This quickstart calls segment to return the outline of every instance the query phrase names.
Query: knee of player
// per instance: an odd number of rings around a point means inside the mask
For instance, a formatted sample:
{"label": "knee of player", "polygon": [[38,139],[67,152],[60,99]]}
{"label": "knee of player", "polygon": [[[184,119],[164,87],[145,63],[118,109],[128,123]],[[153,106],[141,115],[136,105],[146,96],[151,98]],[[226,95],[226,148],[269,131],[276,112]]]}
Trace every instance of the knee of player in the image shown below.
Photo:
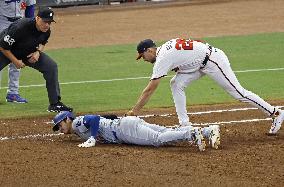
{"label": "knee of player", "polygon": [[50,63],[50,66],[49,66],[51,70],[56,71],[58,70],[58,66],[57,63]]}
{"label": "knee of player", "polygon": [[237,99],[243,101],[241,100],[245,100],[250,97],[252,97],[250,96],[254,94],[252,92],[247,90],[243,88],[239,88],[237,92],[233,92],[231,95]]}
{"label": "knee of player", "polygon": [[174,79],[173,78],[170,82],[170,86],[172,90],[177,90],[182,89],[182,91],[185,87],[185,85],[183,85],[183,84],[179,82]]}
{"label": "knee of player", "polygon": [[158,147],[159,147],[165,143],[161,140],[160,136],[161,138],[160,134],[162,133],[158,133],[155,137],[153,142],[153,146]]}
{"label": "knee of player", "polygon": [[52,75],[57,74],[58,74],[58,67],[56,63],[50,63],[47,70],[48,74]]}

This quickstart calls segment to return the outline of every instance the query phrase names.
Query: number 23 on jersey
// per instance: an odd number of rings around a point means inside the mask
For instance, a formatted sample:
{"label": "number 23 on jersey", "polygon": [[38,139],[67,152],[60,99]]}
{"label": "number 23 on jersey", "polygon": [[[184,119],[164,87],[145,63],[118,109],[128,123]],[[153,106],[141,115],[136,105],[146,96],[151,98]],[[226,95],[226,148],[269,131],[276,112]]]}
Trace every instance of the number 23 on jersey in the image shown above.
{"label": "number 23 on jersey", "polygon": [[178,50],[183,50],[181,49],[186,50],[193,50],[193,43],[194,41],[201,42],[200,40],[196,40],[184,39],[177,39],[176,42],[175,48]]}

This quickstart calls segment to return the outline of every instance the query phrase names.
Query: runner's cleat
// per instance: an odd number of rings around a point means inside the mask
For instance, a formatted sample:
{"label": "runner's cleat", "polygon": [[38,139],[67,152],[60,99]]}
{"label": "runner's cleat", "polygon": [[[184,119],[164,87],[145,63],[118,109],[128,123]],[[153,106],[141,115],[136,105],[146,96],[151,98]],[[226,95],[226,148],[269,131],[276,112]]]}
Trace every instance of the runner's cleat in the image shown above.
{"label": "runner's cleat", "polygon": [[218,149],[219,147],[221,138],[220,137],[220,129],[219,125],[211,125],[209,126],[210,130],[209,139],[209,144],[211,144],[211,147],[215,149]]}
{"label": "runner's cleat", "polygon": [[194,127],[192,134],[193,139],[194,143],[198,146],[200,152],[201,151],[205,151],[206,144],[203,136],[201,132],[201,128],[199,127]]}
{"label": "runner's cleat", "polygon": [[28,101],[24,98],[23,98],[18,94],[7,94],[6,98],[6,102],[21,103],[28,103]]}

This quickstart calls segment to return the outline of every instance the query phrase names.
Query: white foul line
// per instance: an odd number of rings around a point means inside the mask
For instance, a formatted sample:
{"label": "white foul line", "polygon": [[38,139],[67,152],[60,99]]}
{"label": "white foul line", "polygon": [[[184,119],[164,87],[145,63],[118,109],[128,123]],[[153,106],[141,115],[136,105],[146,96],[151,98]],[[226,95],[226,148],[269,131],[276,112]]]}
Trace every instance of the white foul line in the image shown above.
{"label": "white foul line", "polygon": [[[218,125],[222,125],[222,126],[226,124],[239,123],[248,123],[252,122],[267,121],[272,120],[272,118],[267,118],[263,119],[252,119],[246,120],[230,121],[217,122],[209,123],[202,123],[198,125],[204,126],[216,124]],[[193,125],[197,125],[199,124],[195,124]]]}
{"label": "white foul line", "polygon": [[[221,125],[230,124],[239,124],[246,123],[264,121],[268,121],[272,119],[270,118],[266,118],[262,119],[254,119],[230,121],[216,122],[205,123],[197,124],[193,124],[196,125],[205,126],[215,124]],[[63,135],[63,133],[55,133],[51,134],[45,134],[27,135],[25,136],[21,135],[19,136],[3,137],[0,136],[0,141],[12,140],[19,139],[39,138],[41,138],[57,136]],[[216,110],[201,112],[187,113],[193,115],[198,115],[212,113],[231,112],[253,110],[258,109],[256,108],[235,108],[237,109],[217,110]],[[138,117],[148,118],[146,117],[160,116],[167,117],[172,115],[174,114],[165,114],[161,115],[151,115],[140,116]],[[50,124],[52,122],[46,122],[46,124]],[[278,106],[279,108],[283,108],[283,106]],[[172,126],[167,126],[170,127],[174,127]]]}
{"label": "white foul line", "polygon": [[263,69],[249,70],[243,70],[235,71],[233,72],[239,73],[254,72],[270,71],[279,71],[284,70],[284,68],[273,68],[269,69]]}
{"label": "white foul line", "polygon": [[[120,78],[110,79],[100,80],[82,81],[78,81],[70,82],[60,83],[60,85],[80,84],[91,83],[111,82],[117,81],[134,80],[146,79],[150,79],[150,77],[134,77],[132,78]],[[254,72],[271,71],[279,71],[284,70],[284,68],[275,68],[271,69],[261,69],[249,70],[245,70],[233,71],[236,73],[241,73]],[[18,86],[21,88],[40,87],[44,87],[46,85],[44,84],[39,84],[35,85],[28,85]],[[6,89],[9,87],[1,87],[0,89]],[[168,76],[170,78],[174,76]]]}
{"label": "white foul line", "polygon": [[[19,136],[5,137],[1,137],[0,135],[0,141],[10,140],[21,139],[28,139],[41,138],[57,136],[63,135],[63,133],[55,133],[53,134],[44,134],[30,135],[22,136],[24,135]],[[247,120],[231,121],[216,122],[208,123],[204,123],[198,124],[194,123],[193,125],[195,125],[206,126],[215,124],[222,125],[222,126],[226,124],[234,124],[234,123],[238,124],[245,123],[255,122],[264,121],[268,121],[272,119],[270,118],[266,118],[264,119],[251,119]],[[167,126],[170,127],[175,127],[173,126]]]}
{"label": "white foul line", "polygon": [[[193,115],[198,115],[207,114],[214,113],[231,112],[242,111],[253,110],[257,110],[258,108],[253,107],[249,107],[247,108],[243,108],[227,109],[218,110],[206,111],[196,112],[188,113],[186,114]],[[151,114],[149,115],[145,115],[137,116],[143,118],[158,116],[165,117],[171,116],[176,114],[163,114],[159,115]],[[276,106],[279,108],[283,108],[283,106]]]}
{"label": "white foul line", "polygon": [[62,135],[63,133],[56,133],[51,134],[44,134],[28,135],[24,136],[24,135],[15,136],[7,137],[1,137],[0,135],[0,141],[8,140],[23,139],[37,138],[41,137],[42,138],[56,136]]}

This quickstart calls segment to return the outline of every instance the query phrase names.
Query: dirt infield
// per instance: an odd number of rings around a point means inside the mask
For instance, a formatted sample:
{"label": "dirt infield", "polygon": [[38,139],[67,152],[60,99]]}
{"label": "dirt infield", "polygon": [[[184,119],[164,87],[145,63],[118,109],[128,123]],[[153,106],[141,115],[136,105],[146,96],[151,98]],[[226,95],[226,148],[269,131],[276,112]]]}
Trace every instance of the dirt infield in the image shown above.
{"label": "dirt infield", "polygon": [[[278,136],[265,136],[272,122],[261,111],[252,109],[237,111],[229,111],[229,109],[251,107],[244,104],[235,103],[205,106],[189,106],[189,112],[212,111],[202,115],[194,114],[190,116],[193,123],[232,122],[221,126],[222,144],[220,150],[213,150],[209,148],[203,153],[198,152],[197,148],[184,143],[157,148],[125,145],[110,145],[100,144],[94,148],[82,149],[75,146],[82,141],[73,136],[65,136],[52,134],[49,122],[52,118],[48,117],[42,118],[8,119],[0,121],[0,186],[241,186],[284,186],[284,133],[282,128]],[[261,1],[210,1],[210,3],[189,3],[158,7],[121,7],[104,10],[87,7],[57,9],[57,22],[53,27],[54,32],[47,48],[75,47],[131,43],[135,43],[142,39],[151,37],[156,40],[165,40],[176,36],[186,37],[190,36],[197,37],[247,34],[269,32],[284,32],[283,13],[284,1],[279,0]],[[145,118],[148,122],[166,125],[177,124],[176,114],[165,117],[156,116]],[[143,112],[143,114],[174,114],[174,108],[161,108]],[[284,106],[284,100],[270,102],[275,105]],[[118,115],[122,115],[125,111],[115,111]],[[211,112],[222,109],[224,112]],[[249,120],[246,122],[239,122],[242,120]]]}

